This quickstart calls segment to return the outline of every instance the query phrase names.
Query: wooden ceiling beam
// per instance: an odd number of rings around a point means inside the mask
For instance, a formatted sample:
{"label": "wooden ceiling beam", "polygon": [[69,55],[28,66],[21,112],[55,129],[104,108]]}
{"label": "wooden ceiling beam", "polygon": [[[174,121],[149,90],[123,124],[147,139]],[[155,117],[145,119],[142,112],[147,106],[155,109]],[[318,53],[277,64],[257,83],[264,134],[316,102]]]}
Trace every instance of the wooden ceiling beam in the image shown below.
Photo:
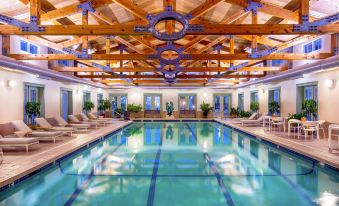
{"label": "wooden ceiling beam", "polygon": [[[100,69],[95,67],[53,67],[52,69],[56,71],[63,72],[104,72]],[[184,72],[223,72],[228,71],[229,67],[190,67],[186,68],[182,68]],[[154,68],[144,67],[133,67],[135,68],[129,67],[124,67],[120,68],[112,68],[112,72],[154,72],[155,70]],[[281,67],[244,67],[238,70],[239,71],[277,71],[281,70]]]}
{"label": "wooden ceiling beam", "polygon": [[190,13],[192,16],[191,23],[194,23],[194,20],[200,17],[210,10],[216,7],[219,3],[224,2],[224,0],[206,0],[205,2],[201,4],[190,12]]}
{"label": "wooden ceiling beam", "polygon": [[[324,59],[333,55],[330,53],[304,54],[292,53],[280,53],[272,54],[265,56],[261,58],[249,58],[248,53],[239,53],[237,54],[190,54],[192,60],[301,60]],[[87,60],[85,59],[80,59],[75,56],[71,54],[9,54],[9,56],[18,60]],[[149,60],[149,54],[92,54],[91,60]]]}
{"label": "wooden ceiling beam", "polygon": [[[255,25],[249,24],[233,24],[229,25],[211,24],[204,24],[204,30],[199,32],[195,31],[196,32],[191,31],[187,32],[187,35],[223,35],[227,34],[240,35],[277,35],[298,34],[302,35],[309,34],[319,34],[329,32],[327,31],[339,32],[338,25],[332,24],[320,27],[319,31],[301,32],[294,32],[292,24],[259,24]],[[10,25],[0,25],[0,34],[9,35],[151,35],[147,32],[134,32],[134,25],[45,25],[45,32],[23,32],[20,28]]]}
{"label": "wooden ceiling beam", "polygon": [[[132,79],[136,78],[137,79],[159,79],[163,78],[163,75],[127,75],[121,76],[115,75],[109,74],[111,75],[105,74],[103,75],[77,75],[77,77],[82,78],[91,78],[89,79],[98,78],[117,79],[123,79],[127,78]],[[177,79],[204,79],[213,78],[216,76],[212,75],[179,75],[178,74]],[[236,78],[234,79],[241,78],[260,78],[264,76],[265,75],[256,75],[248,74],[244,75],[236,74],[228,75],[226,74],[221,77],[222,78]]]}
{"label": "wooden ceiling beam", "polygon": [[148,13],[142,9],[137,5],[132,2],[133,1],[127,0],[112,0],[112,1],[125,9],[134,15],[138,17],[144,21],[148,22],[147,18],[146,17]]}

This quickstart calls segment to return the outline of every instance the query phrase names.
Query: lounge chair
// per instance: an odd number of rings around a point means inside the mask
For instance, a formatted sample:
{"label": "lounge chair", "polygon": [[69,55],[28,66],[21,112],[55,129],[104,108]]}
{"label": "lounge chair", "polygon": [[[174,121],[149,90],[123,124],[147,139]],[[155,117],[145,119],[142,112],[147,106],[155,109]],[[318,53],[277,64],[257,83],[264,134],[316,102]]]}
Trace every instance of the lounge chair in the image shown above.
{"label": "lounge chair", "polygon": [[65,127],[69,127],[74,128],[79,132],[83,132],[81,131],[87,132],[90,126],[89,124],[70,124],[66,122],[63,118],[59,116],[55,116],[54,118],[57,123],[58,126]]}
{"label": "lounge chair", "polygon": [[71,123],[78,124],[87,124],[91,126],[95,126],[96,128],[103,123],[94,122],[83,120],[80,121],[75,115],[68,115],[68,117]]}
{"label": "lounge chair", "polygon": [[96,120],[104,122],[106,122],[107,124],[111,124],[113,120],[113,118],[100,118],[96,117],[93,113],[88,113],[87,116],[90,120]]}
{"label": "lounge chair", "polygon": [[37,123],[39,127],[45,130],[50,131],[59,131],[64,133],[65,134],[70,134],[68,135],[73,136],[73,132],[77,131],[76,130],[75,128],[69,127],[54,127],[44,118],[35,118],[35,122]]}
{"label": "lounge chair", "polygon": [[258,119],[254,120],[240,120],[240,121],[242,125],[242,126],[247,125],[262,125],[263,123],[263,121],[264,117],[268,114],[266,113],[264,114],[262,114]]}
{"label": "lounge chair", "polygon": [[[21,147],[25,147],[27,153],[29,151],[29,147],[33,145],[39,144],[39,140],[38,138],[28,137],[17,137],[13,136],[3,137],[0,134],[0,147]],[[1,156],[3,155],[2,152],[1,148],[0,149]]]}
{"label": "lounge chair", "polygon": [[96,118],[92,118],[91,115],[87,115],[86,117],[86,115],[82,113],[83,114],[80,114],[81,117],[83,121],[98,122],[102,124],[103,125],[111,124],[112,122],[112,120],[105,119],[101,119],[97,118],[94,116]]}
{"label": "lounge chair", "polygon": [[254,112],[256,113],[253,113],[250,117],[246,118],[234,118],[230,119],[235,122],[232,123],[241,123],[241,120],[255,120],[255,119],[258,115],[258,113]]}
{"label": "lounge chair", "polygon": [[31,137],[35,137],[39,139],[39,141],[51,141],[51,140],[55,143],[57,138],[61,137],[63,134],[62,132],[56,131],[44,131],[38,130],[40,131],[34,131],[30,128],[21,120],[11,121],[16,130],[16,132],[14,132],[15,135],[19,137],[26,137],[24,136]]}

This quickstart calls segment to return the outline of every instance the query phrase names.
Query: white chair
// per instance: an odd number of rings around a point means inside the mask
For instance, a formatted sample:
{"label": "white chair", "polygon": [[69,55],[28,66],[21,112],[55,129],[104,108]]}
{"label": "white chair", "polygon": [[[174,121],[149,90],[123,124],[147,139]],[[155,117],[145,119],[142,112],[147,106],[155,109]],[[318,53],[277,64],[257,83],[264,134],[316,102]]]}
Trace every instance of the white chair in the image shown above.
{"label": "white chair", "polygon": [[324,120],[318,120],[317,123],[318,121],[319,129],[319,133],[321,129],[321,131],[322,131],[324,139],[326,137],[324,125],[326,121]]}
{"label": "white chair", "polygon": [[314,121],[307,121],[309,122],[304,122],[302,125],[302,131],[304,131],[305,138],[307,138],[309,133],[313,134],[312,135],[312,137],[315,132],[317,135],[317,139],[319,139],[319,129],[318,122]]}
{"label": "white chair", "polygon": [[285,126],[284,124],[285,122],[283,117],[273,117],[271,123],[271,124],[274,130],[275,127],[278,127],[279,128],[279,132],[281,127],[282,127],[285,133]]}

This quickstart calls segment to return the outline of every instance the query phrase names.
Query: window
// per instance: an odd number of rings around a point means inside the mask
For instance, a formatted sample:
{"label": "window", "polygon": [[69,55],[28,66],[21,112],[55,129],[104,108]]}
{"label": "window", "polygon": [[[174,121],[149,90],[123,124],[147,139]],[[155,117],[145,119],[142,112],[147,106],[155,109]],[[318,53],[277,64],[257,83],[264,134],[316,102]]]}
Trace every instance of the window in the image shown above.
{"label": "window", "polygon": [[238,108],[242,111],[244,111],[244,95],[245,94],[241,93],[239,94],[238,95]]}
{"label": "window", "polygon": [[26,113],[26,106],[27,102],[35,102],[40,103],[40,116],[44,116],[44,86],[26,83],[24,85],[24,108],[24,119],[25,123],[34,124],[34,118],[37,118],[35,117],[31,117],[33,118],[29,119],[27,114]]}
{"label": "window", "polygon": [[66,60],[58,60],[58,64],[61,65],[66,66],[70,66],[70,61]]}
{"label": "window", "polygon": [[68,115],[72,114],[73,112],[73,99],[72,90],[66,89],[61,89],[61,116],[66,120],[68,119]]}
{"label": "window", "polygon": [[38,52],[38,46],[35,45],[27,42],[23,40],[20,40],[20,50],[31,54],[37,54]]}
{"label": "window", "polygon": [[251,102],[258,102],[258,91],[252,91],[251,94]]}
{"label": "window", "polygon": [[219,117],[223,116],[224,117],[228,116],[230,111],[231,105],[231,94],[214,94],[214,115],[215,117]]}
{"label": "window", "polygon": [[90,101],[91,101],[91,93],[87,91],[83,91],[83,99],[82,108],[84,108],[85,102]]}
{"label": "window", "polygon": [[[97,96],[97,111],[98,109],[103,100],[103,94],[102,93],[98,93]],[[98,115],[103,115],[99,113],[99,111],[96,112],[98,112]]]}
{"label": "window", "polygon": [[282,60],[272,60],[272,66],[280,66],[286,63],[286,61]]}
{"label": "window", "polygon": [[195,110],[196,108],[196,94],[179,94],[179,106],[180,110]]}
{"label": "window", "polygon": [[304,46],[304,53],[310,53],[314,51],[320,50],[322,47],[322,39],[318,39],[305,45]]}
{"label": "window", "polygon": [[30,44],[29,47],[30,48],[29,53],[33,54],[37,54],[38,52],[38,47],[32,44]]}
{"label": "window", "polygon": [[22,40],[20,42],[20,50],[26,52],[28,52],[28,43]]}
{"label": "window", "polygon": [[145,94],[144,97],[144,106],[145,110],[159,110],[160,112],[162,103],[162,98],[160,94]]}
{"label": "window", "polygon": [[112,115],[115,115],[115,110],[118,109],[122,109],[122,114],[126,111],[127,107],[127,94],[111,94],[110,93],[109,98],[112,104]]}
{"label": "window", "polygon": [[[318,105],[318,90],[317,83],[311,83],[307,84],[299,85],[297,88],[297,113],[303,112],[302,111],[302,107],[303,103],[307,100],[314,100]],[[316,119],[316,114],[314,118],[311,114],[306,114],[307,121],[308,120],[312,120]]]}
{"label": "window", "polygon": [[[280,102],[280,88],[276,89],[273,89],[269,90],[268,95],[268,103],[274,102],[278,102],[279,105],[281,105]],[[276,113],[276,115],[280,115],[280,111],[279,113]],[[270,111],[269,110],[270,115],[272,115]],[[269,106],[268,107],[269,109]]]}

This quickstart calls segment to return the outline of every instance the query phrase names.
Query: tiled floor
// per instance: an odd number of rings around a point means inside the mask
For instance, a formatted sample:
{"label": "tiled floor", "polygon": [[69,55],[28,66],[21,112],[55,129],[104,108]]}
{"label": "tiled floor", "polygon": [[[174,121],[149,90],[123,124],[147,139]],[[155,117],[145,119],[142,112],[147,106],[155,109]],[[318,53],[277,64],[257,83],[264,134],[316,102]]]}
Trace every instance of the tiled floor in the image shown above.
{"label": "tiled floor", "polygon": [[75,137],[63,137],[62,141],[58,141],[56,144],[45,142],[47,143],[41,143],[38,145],[31,147],[31,149],[27,154],[23,148],[22,152],[8,150],[4,150],[4,160],[0,167],[0,187],[9,184],[22,177],[48,164],[53,162],[58,159],[88,144],[93,141],[123,127],[132,122],[122,121],[115,121],[114,124],[94,130],[86,134],[80,134]]}
{"label": "tiled floor", "polygon": [[[308,156],[323,163],[330,165],[339,169],[339,150],[332,150],[332,153],[329,152],[328,145],[328,139],[321,136],[320,139],[313,138],[309,138],[305,139],[303,135],[298,138],[298,136],[293,134],[292,132],[290,136],[282,131],[266,131],[260,126],[241,126],[241,124],[236,124],[229,120],[222,120],[219,119],[215,120],[232,127],[243,131],[259,138],[264,139],[297,152],[306,156]],[[333,147],[337,146],[338,142],[335,138],[332,145]]]}

